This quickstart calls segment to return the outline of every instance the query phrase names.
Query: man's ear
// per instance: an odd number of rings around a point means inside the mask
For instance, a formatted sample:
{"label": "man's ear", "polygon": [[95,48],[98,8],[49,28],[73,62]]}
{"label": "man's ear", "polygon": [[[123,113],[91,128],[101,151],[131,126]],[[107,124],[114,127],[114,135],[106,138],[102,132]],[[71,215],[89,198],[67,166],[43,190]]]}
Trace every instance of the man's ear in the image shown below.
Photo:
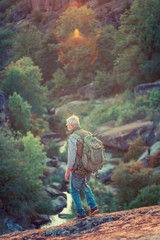
{"label": "man's ear", "polygon": [[74,124],[72,122],[70,125],[72,128],[73,129],[74,128]]}

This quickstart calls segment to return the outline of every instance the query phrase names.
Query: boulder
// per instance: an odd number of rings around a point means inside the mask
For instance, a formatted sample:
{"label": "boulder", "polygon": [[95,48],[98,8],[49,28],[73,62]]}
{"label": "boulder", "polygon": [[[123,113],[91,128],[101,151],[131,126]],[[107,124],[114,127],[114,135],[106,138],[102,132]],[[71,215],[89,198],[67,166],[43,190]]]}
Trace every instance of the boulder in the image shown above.
{"label": "boulder", "polygon": [[94,133],[94,135],[98,137],[99,136],[105,132],[106,132],[114,128],[116,121],[108,121],[108,122],[103,124],[98,127]]}
{"label": "boulder", "polygon": [[55,189],[49,185],[48,184],[45,188],[45,191],[52,197],[57,197],[61,196],[66,199],[67,199],[67,198],[66,194],[56,189]]}
{"label": "boulder", "polygon": [[7,229],[5,233],[9,233],[23,231],[24,230],[22,226],[21,227],[18,223],[17,224],[13,218],[5,218],[4,221],[4,225],[5,225]]}
{"label": "boulder", "polygon": [[155,143],[150,147],[150,149],[145,151],[138,159],[137,161],[142,161],[143,162],[145,167],[148,167],[147,158],[150,156],[151,157],[155,155],[159,150],[160,152],[160,141],[159,141]]}
{"label": "boulder", "polygon": [[156,82],[158,83],[153,83],[143,84],[137,85],[134,90],[135,97],[141,96],[148,95],[150,91],[151,92],[153,89],[156,89],[160,91],[160,82]]}
{"label": "boulder", "polygon": [[108,163],[109,164],[105,164],[102,169],[98,171],[98,179],[102,182],[106,182],[104,183],[109,182],[111,181],[111,177],[114,169],[116,167],[114,166],[113,165]]}
{"label": "boulder", "polygon": [[49,177],[53,175],[57,172],[57,168],[53,167],[50,167],[46,166],[43,171],[43,173],[45,177]]}
{"label": "boulder", "polygon": [[58,163],[58,158],[53,158],[55,159],[49,158],[48,157],[45,161],[46,165],[49,167],[55,167],[56,168],[57,167],[59,162]]}
{"label": "boulder", "polygon": [[65,174],[67,166],[66,163],[61,163],[61,164],[57,171],[57,175],[59,175],[64,182],[65,180]]}
{"label": "boulder", "polygon": [[52,200],[51,201],[52,209],[51,210],[50,215],[58,213],[62,211],[63,209],[63,208],[67,207],[67,203],[65,198],[61,196],[58,196],[58,197]]}
{"label": "boulder", "polygon": [[61,115],[62,117],[64,116],[66,118],[73,114],[73,113],[77,112],[78,109],[79,112],[83,111],[84,108],[87,102],[88,101],[73,101],[71,102],[70,102],[61,106],[61,107],[56,108],[55,115]]}
{"label": "boulder", "polygon": [[[151,133],[149,138],[148,138],[146,143],[148,147],[149,146],[152,146],[155,142],[160,141],[160,122],[158,125],[154,126]],[[157,113],[159,114],[158,111]]]}
{"label": "boulder", "polygon": [[93,99],[97,97],[96,91],[94,86],[92,82],[91,84],[86,85],[78,89],[78,93],[82,99],[86,100],[89,99]]}
{"label": "boulder", "polygon": [[46,223],[51,222],[49,216],[45,214],[36,214],[36,216],[33,216],[32,223],[33,224],[37,227],[35,228],[37,228]]}
{"label": "boulder", "polygon": [[106,147],[109,147],[121,150],[128,150],[129,146],[129,143],[133,142],[137,137],[141,136],[144,141],[146,142],[151,132],[153,127],[153,123],[149,121],[137,121],[132,123],[124,125],[120,127],[115,127],[110,129],[106,128],[103,132],[101,130],[99,133],[98,129],[96,130],[95,134],[103,143]]}
{"label": "boulder", "polygon": [[41,142],[44,144],[48,142],[49,140],[60,141],[61,139],[60,134],[52,132],[53,133],[47,133],[42,135],[41,138]]}
{"label": "boulder", "polygon": [[54,182],[50,184],[50,187],[54,189],[61,190],[62,188],[62,183],[58,182]]}

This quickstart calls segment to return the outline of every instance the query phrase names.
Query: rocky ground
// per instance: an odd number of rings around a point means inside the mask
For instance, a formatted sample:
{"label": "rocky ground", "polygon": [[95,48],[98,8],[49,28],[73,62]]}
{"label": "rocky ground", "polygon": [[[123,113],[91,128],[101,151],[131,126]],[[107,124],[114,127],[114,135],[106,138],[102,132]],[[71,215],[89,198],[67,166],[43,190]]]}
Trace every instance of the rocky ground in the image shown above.
{"label": "rocky ground", "polygon": [[21,232],[17,232],[1,236],[0,240],[29,240],[33,239],[46,240],[54,239],[59,240],[67,240],[76,239],[81,240],[86,239],[99,240],[103,239],[112,240],[117,240],[121,239],[126,240],[136,239],[141,240],[160,240],[160,206],[153,206],[151,207],[145,207],[137,209],[130,210],[112,213],[97,214],[96,216],[92,217],[87,217],[86,220],[73,221],[60,225],[56,227],[51,227],[43,229],[33,230]]}

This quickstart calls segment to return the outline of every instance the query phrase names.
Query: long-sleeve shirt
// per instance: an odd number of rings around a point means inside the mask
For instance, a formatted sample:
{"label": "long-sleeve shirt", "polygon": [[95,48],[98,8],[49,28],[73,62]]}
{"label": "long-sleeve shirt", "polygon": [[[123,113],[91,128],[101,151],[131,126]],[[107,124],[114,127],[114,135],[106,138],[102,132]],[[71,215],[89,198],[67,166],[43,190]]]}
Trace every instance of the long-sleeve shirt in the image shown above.
{"label": "long-sleeve shirt", "polygon": [[68,159],[67,168],[72,169],[74,165],[77,152],[77,139],[74,138],[70,136],[68,140]]}

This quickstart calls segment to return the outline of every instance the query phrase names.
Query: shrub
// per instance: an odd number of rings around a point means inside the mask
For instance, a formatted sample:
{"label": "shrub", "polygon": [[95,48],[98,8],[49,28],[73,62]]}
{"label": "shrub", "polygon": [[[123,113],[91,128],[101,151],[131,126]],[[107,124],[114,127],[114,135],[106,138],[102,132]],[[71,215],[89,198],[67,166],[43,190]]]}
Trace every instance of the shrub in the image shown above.
{"label": "shrub", "polygon": [[143,137],[137,137],[139,138],[135,139],[135,141],[129,144],[129,149],[127,153],[125,154],[123,158],[124,162],[129,162],[129,161],[134,159],[137,160],[140,155],[147,149],[148,149],[148,148],[142,138]]}
{"label": "shrub", "polygon": [[96,202],[100,208],[100,212],[102,213],[109,212],[113,212],[118,210],[118,200],[115,196],[115,193],[110,189],[99,181],[94,178],[91,178],[90,181],[90,185],[93,190],[92,190],[95,197]]}
{"label": "shrub", "polygon": [[141,162],[130,161],[129,163],[125,163],[121,162],[118,167],[114,170],[114,172],[112,176],[112,183],[117,189],[117,196],[121,204],[129,204],[137,195],[139,190],[150,184],[151,180],[151,176],[152,170],[149,168],[143,168],[143,163]]}
{"label": "shrub", "polygon": [[48,122],[42,119],[43,118],[39,118],[34,114],[33,113],[30,126],[30,130],[33,134],[35,136],[39,136],[45,132],[49,132],[49,127]]}
{"label": "shrub", "polygon": [[160,152],[159,150],[156,154],[151,157],[148,157],[148,160],[147,158],[149,166],[153,168],[160,166]]}
{"label": "shrub", "polygon": [[9,102],[8,106],[10,111],[10,118],[11,124],[14,130],[18,131],[18,130],[22,132],[22,133],[26,133],[30,128],[31,114],[31,110],[30,112],[31,106],[26,102],[24,102],[20,95],[14,92],[13,96],[10,96],[9,98]]}
{"label": "shrub", "polygon": [[140,207],[156,205],[160,204],[160,185],[150,185],[152,186],[147,186],[140,190],[139,193],[135,199],[129,204],[129,208],[136,208]]}
{"label": "shrub", "polygon": [[[31,214],[34,209],[37,200],[43,198],[42,189],[43,186],[41,181],[39,178],[43,173],[45,154],[43,151],[43,146],[40,145],[39,139],[32,137],[34,136],[30,133],[26,136],[22,138],[20,136],[16,137],[8,130],[0,128],[0,193],[1,207],[11,215],[18,216],[24,209],[28,209]],[[24,212],[23,218],[27,218]]]}

